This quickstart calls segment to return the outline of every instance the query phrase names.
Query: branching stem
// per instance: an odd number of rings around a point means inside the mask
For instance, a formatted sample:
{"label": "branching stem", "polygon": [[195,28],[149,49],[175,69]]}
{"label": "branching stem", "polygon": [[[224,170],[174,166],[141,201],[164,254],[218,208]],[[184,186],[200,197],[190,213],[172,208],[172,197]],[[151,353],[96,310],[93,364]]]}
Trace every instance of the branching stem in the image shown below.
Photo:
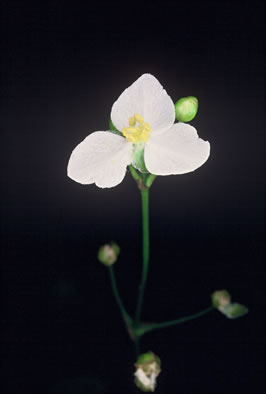
{"label": "branching stem", "polygon": [[209,307],[201,311],[194,314],[177,319],[160,323],[156,323],[146,324],[140,325],[136,330],[136,334],[137,336],[141,336],[146,333],[152,331],[176,325],[192,320],[196,319],[203,316],[216,309],[212,306]]}
{"label": "branching stem", "polygon": [[132,320],[128,313],[127,312],[123,304],[119,294],[116,282],[115,274],[113,266],[109,266],[108,268],[110,276],[112,288],[114,295],[116,301],[121,313],[124,320],[128,328],[129,327],[132,325]]}

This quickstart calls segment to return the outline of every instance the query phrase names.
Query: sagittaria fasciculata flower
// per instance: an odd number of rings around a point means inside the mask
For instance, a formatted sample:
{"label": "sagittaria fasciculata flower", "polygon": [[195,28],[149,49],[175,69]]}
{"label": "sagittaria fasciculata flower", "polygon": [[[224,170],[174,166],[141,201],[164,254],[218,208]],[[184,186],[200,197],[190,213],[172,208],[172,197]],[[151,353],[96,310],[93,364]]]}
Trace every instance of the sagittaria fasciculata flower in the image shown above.
{"label": "sagittaria fasciculata flower", "polygon": [[113,187],[121,183],[126,173],[127,166],[133,164],[140,172],[136,158],[142,151],[146,172],[157,175],[170,175],[187,173],[195,170],[203,164],[208,159],[210,151],[210,143],[198,137],[196,129],[190,125],[180,122],[175,124],[175,107],[173,101],[156,78],[150,74],[144,74],[122,93],[112,107],[111,114],[111,120],[116,129],[120,131],[121,135],[115,134],[110,131],[96,131],[87,136],[72,152],[68,165],[67,173],[71,179],[82,184],[90,184],[95,183],[98,187],[105,188]]}

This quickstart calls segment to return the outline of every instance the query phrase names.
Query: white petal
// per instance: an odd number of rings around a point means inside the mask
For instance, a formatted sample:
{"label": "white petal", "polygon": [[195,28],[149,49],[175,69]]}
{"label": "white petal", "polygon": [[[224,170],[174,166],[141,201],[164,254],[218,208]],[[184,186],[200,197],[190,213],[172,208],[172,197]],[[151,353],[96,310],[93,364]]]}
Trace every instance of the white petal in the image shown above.
{"label": "white petal", "polygon": [[68,165],[68,176],[75,181],[82,184],[90,184],[95,183],[98,187],[107,188],[115,186],[122,182],[126,172],[126,167],[131,163],[132,157],[132,144],[128,143],[126,139],[110,132],[98,131],[91,134],[82,141],[72,152]]}
{"label": "white petal", "polygon": [[123,127],[128,127],[129,118],[136,113],[142,116],[145,121],[149,123],[153,134],[158,134],[170,128],[174,122],[175,118],[175,110],[173,101],[156,78],[150,74],[144,74],[121,94],[117,101],[113,105],[111,112],[111,119],[116,128],[121,131]]}
{"label": "white petal", "polygon": [[195,170],[203,164],[208,159],[210,152],[210,146],[209,142],[203,140],[198,137],[196,129],[188,124],[182,123],[176,123],[168,131],[161,135],[157,136],[151,136],[145,145],[144,158],[147,169],[153,174],[158,175],[184,174]]}
{"label": "white petal", "polygon": [[150,385],[150,380],[145,373],[141,368],[138,368],[136,372],[135,373],[136,378],[146,387]]}

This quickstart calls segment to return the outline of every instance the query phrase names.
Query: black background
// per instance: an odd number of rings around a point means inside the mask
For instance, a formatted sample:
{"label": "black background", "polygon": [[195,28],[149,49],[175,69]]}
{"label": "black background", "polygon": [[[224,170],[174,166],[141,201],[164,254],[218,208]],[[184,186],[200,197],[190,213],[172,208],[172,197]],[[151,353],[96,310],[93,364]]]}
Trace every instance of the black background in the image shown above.
{"label": "black background", "polygon": [[99,189],[94,185],[82,186],[67,178],[66,169],[70,153],[90,132],[107,129],[111,106],[124,89],[147,71],[158,78],[174,101],[186,95],[196,95],[200,104],[198,115],[192,122],[203,139],[211,141],[210,159],[196,172],[180,176],[158,177],[151,189],[151,264],[143,314],[146,320],[163,321],[192,313],[209,306],[211,291],[227,287],[234,300],[249,306],[250,314],[232,322],[216,312],[193,322],[149,334],[142,340],[142,350],[153,350],[162,359],[162,372],[158,380],[157,393],[204,394],[263,392],[263,295],[262,291],[263,189],[263,114],[262,1],[177,2],[159,1],[114,3],[49,1],[33,2],[2,1],[2,29],[1,150],[3,186],[1,196],[2,269],[3,309],[2,317],[3,365],[2,393],[29,394],[138,393],[133,383],[134,350],[125,330],[111,292],[107,272],[95,258],[100,244],[114,239],[121,247],[121,256],[115,267],[120,290],[129,311],[134,312],[137,285],[141,267],[141,218],[139,192],[129,174],[117,188]]}

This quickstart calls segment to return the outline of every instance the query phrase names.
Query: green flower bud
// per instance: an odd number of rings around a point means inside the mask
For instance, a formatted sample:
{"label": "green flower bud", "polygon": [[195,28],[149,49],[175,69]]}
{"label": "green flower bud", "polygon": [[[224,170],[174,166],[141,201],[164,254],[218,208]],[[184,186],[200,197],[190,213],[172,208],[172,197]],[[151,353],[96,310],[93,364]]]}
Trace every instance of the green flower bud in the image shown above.
{"label": "green flower bud", "polygon": [[101,247],[100,248],[98,252],[98,260],[102,263],[107,266],[109,266],[113,264],[117,261],[118,256],[120,252],[120,248],[119,247],[116,243],[112,242],[110,244],[106,244]]}
{"label": "green flower bud", "polygon": [[198,100],[196,97],[192,96],[187,96],[189,97],[185,97],[178,100],[175,105],[176,119],[181,122],[188,122],[192,120],[196,116],[198,109]]}
{"label": "green flower bud", "polygon": [[215,291],[211,296],[213,306],[219,310],[222,311],[222,310],[225,306],[229,305],[231,301],[231,297],[228,291],[226,290],[218,290],[220,291]]}
{"label": "green flower bud", "polygon": [[137,387],[141,390],[145,392],[154,392],[156,387],[156,379],[161,371],[161,362],[158,356],[157,356],[152,352],[150,351],[139,356],[135,364],[136,369],[135,376],[135,383]]}

